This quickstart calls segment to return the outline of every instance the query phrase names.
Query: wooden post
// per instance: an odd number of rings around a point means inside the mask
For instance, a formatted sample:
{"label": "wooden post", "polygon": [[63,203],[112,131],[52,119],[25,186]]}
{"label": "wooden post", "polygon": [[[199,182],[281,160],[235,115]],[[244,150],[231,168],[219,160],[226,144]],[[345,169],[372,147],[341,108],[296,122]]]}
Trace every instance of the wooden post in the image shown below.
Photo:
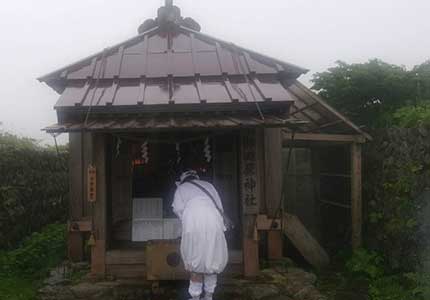
{"label": "wooden post", "polygon": [[278,230],[269,230],[268,233],[268,258],[273,260],[280,259],[283,257],[283,240],[282,231]]}
{"label": "wooden post", "polygon": [[91,273],[97,275],[105,275],[106,236],[107,225],[106,210],[106,165],[105,167],[106,159],[106,139],[104,134],[93,134],[93,163],[97,171],[96,201],[94,205],[93,215],[94,213],[95,244],[92,248],[91,255]]}
{"label": "wooden post", "polygon": [[352,143],[351,146],[351,206],[352,228],[352,248],[355,249],[361,247],[362,243],[362,194],[361,161],[361,145],[357,143]]}
{"label": "wooden post", "polygon": [[[264,161],[265,169],[264,167],[265,183],[265,196],[268,218],[280,218],[279,211],[282,205],[281,201],[282,191],[282,182],[283,178],[282,173],[282,137],[280,129],[264,129]],[[283,253],[283,240],[282,233],[279,231],[268,231],[268,259],[277,259],[282,258]]]}
{"label": "wooden post", "polygon": [[259,273],[259,263],[258,254],[259,256],[258,247],[258,241],[254,240],[255,239],[244,238],[243,241],[243,245],[244,267],[244,276],[247,277],[254,277],[258,275]]}
{"label": "wooden post", "polygon": [[[70,192],[70,208],[69,217],[71,222],[77,221],[81,221],[83,216],[83,185],[82,178],[83,174],[82,135],[81,133],[69,133],[69,142],[70,156],[69,160]],[[79,262],[83,260],[84,256],[84,244],[82,232],[74,232],[68,231],[68,257],[73,262]]]}
{"label": "wooden post", "polygon": [[257,145],[259,141],[255,130],[243,130],[240,135],[240,179],[243,231],[243,247],[244,269],[244,275],[247,277],[253,277],[258,275],[259,271],[258,239],[255,235],[256,229],[256,221],[259,210],[260,194],[261,194],[259,176],[258,155]]}

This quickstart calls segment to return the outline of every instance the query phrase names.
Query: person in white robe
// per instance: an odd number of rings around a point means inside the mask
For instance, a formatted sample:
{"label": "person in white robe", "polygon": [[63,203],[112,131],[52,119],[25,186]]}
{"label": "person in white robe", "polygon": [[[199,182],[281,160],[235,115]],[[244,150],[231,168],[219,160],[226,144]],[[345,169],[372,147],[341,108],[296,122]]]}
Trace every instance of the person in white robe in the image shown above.
{"label": "person in white robe", "polygon": [[[228,251],[225,236],[225,228],[223,218],[215,205],[223,212],[223,207],[219,195],[214,186],[210,183],[199,179],[198,174],[194,171],[187,171],[181,175],[180,182],[175,193],[174,200],[172,205],[174,213],[178,216],[182,224],[181,247],[180,245],[181,254],[186,270],[191,273],[190,279],[189,292],[193,300],[200,299],[203,289],[205,293],[205,300],[211,300],[217,283],[217,274],[219,274],[225,269],[228,259]],[[213,200],[201,189],[189,181],[193,181],[205,189],[213,198]]]}

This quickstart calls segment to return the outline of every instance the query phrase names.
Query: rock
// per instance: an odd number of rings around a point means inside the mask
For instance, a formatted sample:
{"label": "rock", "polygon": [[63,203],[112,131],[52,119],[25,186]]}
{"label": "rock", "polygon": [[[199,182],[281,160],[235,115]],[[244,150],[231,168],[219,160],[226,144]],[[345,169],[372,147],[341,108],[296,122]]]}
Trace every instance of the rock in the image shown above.
{"label": "rock", "polygon": [[269,267],[276,269],[277,268],[281,268],[286,269],[291,267],[295,267],[295,264],[290,258],[286,257],[282,257],[284,258],[273,260],[269,260],[268,263]]}
{"label": "rock", "polygon": [[276,285],[272,284],[257,284],[246,287],[245,292],[245,293],[250,299],[255,300],[259,300],[265,298],[273,297],[279,295],[280,291],[278,287]]}
{"label": "rock", "polygon": [[264,300],[292,300],[294,299],[290,297],[285,295],[278,295],[280,296],[271,297]]}
{"label": "rock", "polygon": [[304,286],[305,285],[313,285],[316,283],[317,279],[316,275],[310,273],[298,268],[289,268],[287,274],[285,274],[286,280],[297,281],[302,282]]}
{"label": "rock", "polygon": [[80,262],[78,263],[71,263],[70,265],[70,269],[76,272],[83,271],[89,271],[90,269],[90,265],[88,263],[84,262]]}
{"label": "rock", "polygon": [[71,292],[69,288],[61,286],[46,286],[38,291],[38,299],[45,300],[76,300],[76,299],[75,295]]}
{"label": "rock", "polygon": [[56,285],[62,285],[66,284],[70,282],[69,280],[65,278],[66,269],[63,267],[61,266],[51,270],[50,275],[44,282],[45,285],[55,286]]}
{"label": "rock", "polygon": [[324,300],[325,298],[317,291],[315,287],[311,286],[307,286],[294,295],[294,298],[304,300]]}
{"label": "rock", "polygon": [[79,299],[88,299],[93,298],[104,299],[103,297],[109,296],[112,294],[111,289],[111,287],[99,284],[84,283],[80,283],[80,284],[70,287],[71,292]]}
{"label": "rock", "polygon": [[422,126],[421,126],[419,127],[418,128],[418,132],[422,135],[420,136],[426,137],[428,136],[428,132],[427,128],[426,128]]}

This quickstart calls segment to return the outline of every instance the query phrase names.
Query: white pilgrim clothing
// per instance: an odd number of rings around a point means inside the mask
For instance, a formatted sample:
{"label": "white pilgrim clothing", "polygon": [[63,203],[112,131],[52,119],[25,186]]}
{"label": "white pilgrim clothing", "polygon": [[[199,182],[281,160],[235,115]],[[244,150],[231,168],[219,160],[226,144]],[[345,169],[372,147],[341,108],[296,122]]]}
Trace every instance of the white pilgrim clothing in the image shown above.
{"label": "white pilgrim clothing", "polygon": [[[174,198],[172,206],[174,212],[180,219],[182,224],[181,254],[186,271],[203,274],[220,274],[224,269],[228,260],[228,254],[227,245],[224,233],[226,229],[223,222],[223,218],[214,205],[213,201],[199,188],[191,183],[185,182],[178,186]],[[213,185],[207,182],[198,180],[193,181],[205,188],[213,197],[219,208],[223,211],[221,200],[216,190]]]}

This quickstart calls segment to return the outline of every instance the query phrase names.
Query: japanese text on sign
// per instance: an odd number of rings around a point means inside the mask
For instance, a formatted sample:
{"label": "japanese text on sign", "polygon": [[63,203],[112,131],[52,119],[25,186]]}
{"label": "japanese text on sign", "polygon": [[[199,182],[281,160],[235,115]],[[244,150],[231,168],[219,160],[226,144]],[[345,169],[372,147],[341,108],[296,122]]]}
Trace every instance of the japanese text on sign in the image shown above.
{"label": "japanese text on sign", "polygon": [[245,214],[254,214],[258,213],[258,197],[257,174],[257,164],[256,141],[256,135],[255,131],[246,131],[241,136],[241,179],[242,201]]}

